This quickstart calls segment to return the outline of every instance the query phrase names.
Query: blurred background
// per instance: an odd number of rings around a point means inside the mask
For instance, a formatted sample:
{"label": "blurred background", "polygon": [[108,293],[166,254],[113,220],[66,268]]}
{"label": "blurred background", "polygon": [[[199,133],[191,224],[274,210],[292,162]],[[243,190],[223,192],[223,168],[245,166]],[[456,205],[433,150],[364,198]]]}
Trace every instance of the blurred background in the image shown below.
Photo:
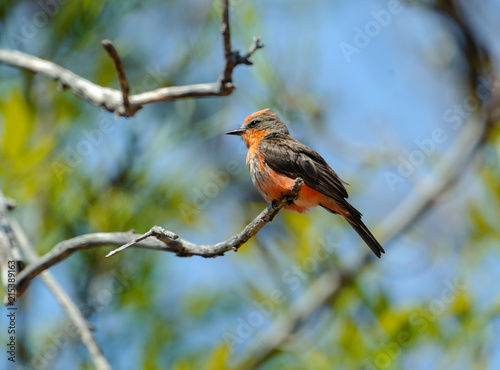
{"label": "blurred background", "polygon": [[[220,369],[224,368],[359,369],[500,369],[500,268],[500,132],[494,112],[498,104],[500,53],[500,2],[493,0],[477,2],[455,1],[233,0],[230,9],[233,48],[246,50],[254,35],[260,35],[266,47],[253,54],[253,67],[238,66],[232,76],[238,88],[229,96],[149,104],[132,118],[117,118],[58,87],[45,77],[0,64],[0,189],[18,203],[14,214],[41,256],[61,241],[85,233],[135,230],[141,234],[157,223],[196,243],[216,243],[236,234],[267,205],[251,183],[245,163],[246,149],[241,139],[224,135],[225,131],[238,127],[249,113],[268,107],[287,123],[293,137],[316,149],[349,184],[350,202],[364,214],[364,221],[382,241],[387,253],[379,260],[369,255],[369,250],[343,219],[316,208],[305,215],[283,212],[237,252],[216,259],[180,258],[168,253],[132,248],[112,258],[103,258],[111,248],[105,247],[78,252],[50,269],[92,325],[97,340],[111,365],[117,369]],[[99,42],[112,39],[123,60],[133,93],[169,86],[216,81],[222,69],[221,8],[219,0],[42,1],[4,0],[0,5],[0,48],[16,49],[52,61],[100,85],[119,88],[113,64]],[[90,356],[49,289],[36,277],[18,303],[18,365],[36,369],[93,369]],[[5,311],[2,307],[2,342],[7,342]],[[2,354],[0,368],[10,365]]]}

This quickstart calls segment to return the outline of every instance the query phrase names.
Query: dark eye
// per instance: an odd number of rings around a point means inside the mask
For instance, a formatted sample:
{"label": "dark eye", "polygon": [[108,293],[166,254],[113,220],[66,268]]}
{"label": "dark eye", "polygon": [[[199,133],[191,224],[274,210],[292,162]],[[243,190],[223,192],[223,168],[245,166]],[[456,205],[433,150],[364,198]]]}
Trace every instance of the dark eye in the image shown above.
{"label": "dark eye", "polygon": [[248,127],[252,128],[256,126],[261,122],[257,120],[253,120],[255,121],[251,121],[248,126]]}

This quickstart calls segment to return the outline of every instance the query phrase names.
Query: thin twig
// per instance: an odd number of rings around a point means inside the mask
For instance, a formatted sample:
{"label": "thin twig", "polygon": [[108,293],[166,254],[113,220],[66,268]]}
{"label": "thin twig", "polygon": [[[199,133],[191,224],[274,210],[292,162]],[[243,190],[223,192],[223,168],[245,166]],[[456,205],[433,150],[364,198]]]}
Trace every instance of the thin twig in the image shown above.
{"label": "thin twig", "polygon": [[[123,233],[98,233],[82,235],[59,243],[48,253],[29,264],[18,276],[16,282],[17,293],[19,297],[25,291],[32,279],[50,267],[67,258],[75,252],[86,249],[114,245],[122,246],[107,254],[107,256],[113,255],[131,246],[141,248],[170,252],[182,257],[199,256],[207,258],[221,256],[232,250],[236,251],[253,236],[257,234],[264,225],[271,221],[285,205],[296,199],[303,183],[303,179],[297,178],[294,183],[292,189],[281,200],[274,202],[265,209],[239,233],[224,241],[212,245],[206,244],[196,244],[180,238],[175,234],[158,226],[154,226],[145,234],[138,238],[133,232]],[[152,236],[159,240],[143,240]]]}
{"label": "thin twig", "polygon": [[147,104],[170,101],[188,98],[198,98],[214,96],[228,96],[235,88],[232,78],[233,69],[240,64],[251,65],[250,56],[258,49],[264,47],[260,42],[260,38],[256,37],[247,53],[242,56],[238,50],[232,51],[229,24],[228,0],[222,0],[223,17],[221,30],[223,35],[224,57],[223,71],[216,82],[195,84],[180,86],[164,87],[128,96],[129,88],[124,69],[118,54],[111,43],[107,40],[103,40],[103,45],[114,61],[121,87],[121,91],[116,89],[100,86],[52,62],[19,51],[7,49],[0,49],[0,62],[11,66],[28,70],[40,74],[57,81],[64,88],[69,88],[77,96],[101,108],[114,113],[115,115],[128,117],[134,116],[137,111]]}
{"label": "thin twig", "polygon": [[[17,277],[16,282],[16,292],[18,296],[22,295],[28,286],[31,280],[50,267],[67,258],[75,252],[96,247],[120,246],[135,239],[138,235],[133,232],[117,232],[113,233],[97,233],[82,235],[60,242],[46,254],[38,258],[35,262],[31,263],[24,268]],[[135,247],[140,248],[167,251],[175,253],[175,251],[167,246],[163,243],[156,240],[148,240],[138,243]]]}
{"label": "thin twig", "polygon": [[178,235],[172,232],[166,230],[158,226],[155,226],[148,231],[148,232],[126,244],[125,244],[118,248],[108,253],[105,257],[109,257],[114,255],[128,248],[136,245],[140,242],[152,236],[158,237],[158,235],[162,235],[166,238],[174,240],[178,239]]}
{"label": "thin twig", "polygon": [[232,81],[232,74],[235,67],[240,64],[251,65],[253,64],[249,59],[254,52],[265,46],[259,41],[261,41],[259,36],[255,36],[251,45],[248,51],[244,56],[240,54],[239,50],[232,50],[231,45],[229,14],[229,0],[222,0],[222,19],[221,32],[223,36],[223,44],[225,57],[225,61],[222,75],[220,76],[218,81],[220,85],[220,88],[224,94],[228,95],[234,90],[235,86]]}
{"label": "thin twig", "polygon": [[[74,325],[83,343],[86,347],[96,369],[103,370],[108,370],[112,368],[106,359],[93,335],[88,323],[77,306],[59,284],[49,271],[43,271],[40,277],[42,281],[49,289],[57,300],[61,305],[67,314],[70,320]],[[15,240],[28,262],[34,263],[38,258],[26,235],[14,218],[8,217],[6,215],[5,209],[2,209],[0,213],[9,229],[8,231],[14,235]],[[3,205],[8,203],[0,191],[0,204]]]}
{"label": "thin twig", "polygon": [[[109,55],[114,62],[118,77],[121,88],[123,99],[123,104],[126,116],[133,116],[132,109],[129,100],[129,95],[130,89],[128,81],[126,77],[126,72],[120,57],[116,49],[110,40],[102,40],[102,45]],[[136,107],[133,108],[136,109]]]}
{"label": "thin twig", "polygon": [[221,32],[223,36],[223,44],[225,59],[227,60],[230,58],[232,50],[231,45],[230,29],[229,16],[229,0],[221,0],[222,10],[222,15]]}
{"label": "thin twig", "polygon": [[241,63],[247,65],[253,65],[252,61],[249,58],[259,49],[264,47],[264,44],[261,43],[261,39],[260,36],[256,36],[253,38],[253,42],[247,53],[245,55],[241,56]]}

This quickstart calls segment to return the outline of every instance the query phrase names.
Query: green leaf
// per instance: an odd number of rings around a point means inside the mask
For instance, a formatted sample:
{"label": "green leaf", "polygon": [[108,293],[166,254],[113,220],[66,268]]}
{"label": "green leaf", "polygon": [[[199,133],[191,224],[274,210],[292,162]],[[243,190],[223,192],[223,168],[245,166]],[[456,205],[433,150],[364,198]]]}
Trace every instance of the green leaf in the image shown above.
{"label": "green leaf", "polygon": [[2,151],[4,156],[10,159],[14,159],[20,155],[26,146],[27,137],[33,129],[34,119],[31,109],[19,92],[14,91],[6,103],[2,104],[0,107],[4,122],[4,134],[2,140]]}
{"label": "green leaf", "polygon": [[228,347],[224,344],[222,344],[215,348],[215,349],[211,354],[204,367],[203,368],[207,370],[223,370],[228,368],[226,364],[229,357],[229,351]]}

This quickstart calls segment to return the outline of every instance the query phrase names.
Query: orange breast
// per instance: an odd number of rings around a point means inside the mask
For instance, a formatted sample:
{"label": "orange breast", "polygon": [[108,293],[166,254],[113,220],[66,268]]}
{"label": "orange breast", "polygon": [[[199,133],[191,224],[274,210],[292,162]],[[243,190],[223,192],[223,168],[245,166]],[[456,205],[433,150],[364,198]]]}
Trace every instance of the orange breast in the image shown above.
{"label": "orange breast", "polygon": [[[295,179],[279,173],[270,168],[264,161],[261,154],[257,150],[247,161],[254,184],[268,203],[282,198],[287,192],[291,190]],[[299,193],[299,197],[295,200],[293,204],[286,205],[285,209],[302,213],[306,211],[310,208],[319,205],[326,196],[304,184]]]}

